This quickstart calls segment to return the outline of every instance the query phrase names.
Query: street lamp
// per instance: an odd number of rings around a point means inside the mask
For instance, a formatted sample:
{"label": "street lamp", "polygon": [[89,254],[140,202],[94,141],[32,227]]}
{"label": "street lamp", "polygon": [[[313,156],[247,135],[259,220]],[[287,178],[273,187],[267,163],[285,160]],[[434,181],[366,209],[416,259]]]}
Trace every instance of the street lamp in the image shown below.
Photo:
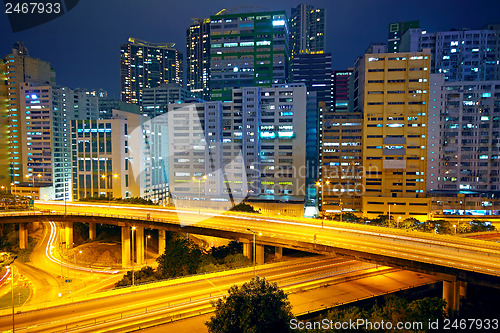
{"label": "street lamp", "polygon": [[[249,231],[253,233],[253,256],[254,274],[254,278],[256,274],[256,236],[257,232],[254,231],[248,228],[247,227],[247,231]],[[259,232],[258,235],[260,236],[263,234]]]}
{"label": "street lamp", "polygon": [[151,237],[151,235],[147,235],[146,240],[145,253],[145,257],[146,263],[147,265],[147,258],[148,254],[147,256],[148,243],[148,239],[152,238]]}
{"label": "street lamp", "polygon": [[15,332],[15,315],[14,296],[14,274],[13,265],[14,261],[19,257],[17,256],[15,256],[7,267],[9,267],[11,271],[11,290],[12,310],[12,332]]}
{"label": "street lamp", "polygon": [[401,216],[398,216],[397,224],[397,228],[399,229],[399,225],[401,218]]}
{"label": "street lamp", "polygon": [[135,266],[135,258],[134,254],[135,250],[134,241],[134,232],[136,229],[136,227],[134,225],[132,228],[132,286],[136,285],[135,284],[135,274],[134,270]]}
{"label": "street lamp", "polygon": [[[324,188],[323,178],[321,178],[321,181],[317,181],[316,183],[316,187],[317,185],[319,189],[318,191],[318,195],[321,190],[321,196],[319,196],[319,197],[321,204],[322,208],[324,204],[324,195],[323,186]],[[328,179],[325,183],[326,185],[330,184],[330,182]]]}
{"label": "street lamp", "polygon": [[457,230],[456,226],[457,228],[456,224],[453,225],[454,229],[454,233],[456,236]]}
{"label": "street lamp", "polygon": [[[391,204],[388,204],[388,226],[390,226],[391,218]],[[395,206],[396,204],[394,203],[393,205]]]}
{"label": "street lamp", "polygon": [[12,193],[12,187],[14,187],[14,191],[13,195],[14,199],[14,205],[16,205],[16,189],[15,185],[16,187],[15,183],[12,182],[10,185],[11,185],[11,195]]}
{"label": "street lamp", "polygon": [[[201,214],[201,203],[201,179],[197,180],[195,176],[193,176],[192,179],[194,181],[198,181],[199,186],[198,197],[199,214]],[[202,176],[204,183],[207,178],[207,176],[205,175]]]}

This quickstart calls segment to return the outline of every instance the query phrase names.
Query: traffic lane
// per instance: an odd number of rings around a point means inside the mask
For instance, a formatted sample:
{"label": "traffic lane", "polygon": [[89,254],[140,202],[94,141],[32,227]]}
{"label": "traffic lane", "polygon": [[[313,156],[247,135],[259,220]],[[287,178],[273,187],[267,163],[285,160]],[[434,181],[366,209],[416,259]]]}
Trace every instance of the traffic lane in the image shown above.
{"label": "traffic lane", "polygon": [[[107,298],[96,301],[87,302],[71,306],[66,306],[50,309],[50,311],[40,311],[33,313],[25,313],[17,316],[16,321],[20,325],[28,325],[34,323],[41,323],[48,319],[55,320],[56,318],[60,320],[71,318],[78,314],[79,316],[90,314],[93,318],[97,307],[101,313],[108,311],[104,315],[117,312],[117,306],[119,312],[132,311],[139,308],[144,308],[148,306],[163,305],[167,302],[172,304],[195,298],[197,298],[212,294],[216,294],[226,290],[236,283],[243,283],[249,280],[253,276],[253,272],[249,272],[235,276],[229,276],[217,279],[210,279],[189,283],[179,285],[171,287],[155,288],[151,290]],[[266,272],[259,272],[259,276],[265,276],[272,279],[274,275],[279,276],[286,273],[293,273],[295,270],[307,267],[311,268],[311,264],[306,263],[296,267],[290,266],[273,270],[266,270]],[[125,304],[133,304],[125,308]],[[0,324],[3,320],[0,317]]]}

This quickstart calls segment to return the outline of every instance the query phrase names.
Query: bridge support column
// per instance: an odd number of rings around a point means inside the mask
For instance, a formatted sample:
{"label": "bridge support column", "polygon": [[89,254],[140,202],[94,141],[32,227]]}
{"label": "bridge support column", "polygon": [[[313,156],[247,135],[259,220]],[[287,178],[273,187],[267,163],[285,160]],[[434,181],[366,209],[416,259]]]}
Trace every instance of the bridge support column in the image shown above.
{"label": "bridge support column", "polygon": [[460,295],[460,299],[466,299],[467,297],[467,282],[463,281],[460,281],[459,284]]}
{"label": "bridge support column", "polygon": [[96,236],[96,223],[94,222],[89,222],[89,240],[95,240]]}
{"label": "bridge support column", "polygon": [[443,281],[443,298],[447,303],[445,310],[450,317],[456,313],[458,313],[459,309],[460,294],[459,289],[459,283],[455,282]]}
{"label": "bridge support column", "polygon": [[144,227],[136,227],[135,241],[136,253],[136,261],[138,265],[142,265],[144,262],[145,246],[144,231]]}
{"label": "bridge support column", "polygon": [[283,251],[283,248],[281,247],[275,246],[275,259],[281,259],[283,254],[282,255]]}
{"label": "bridge support column", "polygon": [[27,223],[19,223],[19,245],[20,249],[27,249],[28,245],[28,232]]}
{"label": "bridge support column", "polygon": [[73,248],[73,222],[65,222],[65,234],[66,248],[71,249],[69,248]]}
{"label": "bridge support column", "polygon": [[165,252],[166,246],[166,231],[164,230],[158,230],[158,251],[159,255],[161,255]]}
{"label": "bridge support column", "polygon": [[256,244],[256,263],[257,265],[261,265],[264,264],[264,245],[262,245]]}
{"label": "bridge support column", "polygon": [[121,227],[121,236],[122,258],[122,266],[123,268],[130,267],[131,265],[131,250],[130,245],[131,227],[127,226],[123,226],[125,227]]}
{"label": "bridge support column", "polygon": [[253,261],[252,250],[253,243],[243,243],[243,255],[249,259],[251,261]]}

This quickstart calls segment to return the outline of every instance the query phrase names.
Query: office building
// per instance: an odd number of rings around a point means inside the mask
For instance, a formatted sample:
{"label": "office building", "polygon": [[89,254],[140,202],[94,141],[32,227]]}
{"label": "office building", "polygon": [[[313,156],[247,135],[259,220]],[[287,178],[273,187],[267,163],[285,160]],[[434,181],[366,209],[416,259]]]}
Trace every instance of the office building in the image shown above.
{"label": "office building", "polygon": [[499,180],[500,174],[500,81],[477,81],[445,82],[443,74],[432,74],[430,88],[429,123],[428,145],[429,149],[429,159],[427,169],[427,190],[430,195],[453,196],[461,195],[473,196],[474,194],[492,198],[498,197],[500,190]]}
{"label": "office building", "polygon": [[147,186],[150,177],[149,162],[145,156],[149,156],[147,143],[149,139],[142,129],[148,118],[141,115],[113,109],[113,115],[111,119],[90,120],[71,120],[72,143],[72,168],[73,198],[77,200],[82,198],[103,196],[113,198],[147,197]]}
{"label": "office building", "polygon": [[197,96],[197,95],[182,87],[174,83],[168,84],[153,88],[144,88],[143,93],[142,114],[151,118],[152,118],[165,113],[168,111],[168,104],[175,103],[194,102],[198,102],[202,101]]}
{"label": "office building", "polygon": [[322,212],[327,215],[342,212],[361,213],[362,177],[363,113],[363,108],[356,104],[349,104],[350,98],[353,94],[354,85],[359,83],[358,80],[351,82],[353,74],[353,69],[333,71],[333,108],[324,110],[322,120],[321,147],[322,148],[320,157],[321,173],[319,184],[321,185],[320,194],[320,207]]}
{"label": "office building", "polygon": [[233,103],[216,101],[193,104],[169,104],[169,152],[172,157],[169,161],[169,187],[174,198],[195,200],[199,197],[208,201],[228,201],[232,199],[250,197],[277,202],[304,201],[305,187],[306,111],[306,87],[302,84],[274,85],[270,88],[260,87],[248,87],[232,90]]}
{"label": "office building", "polygon": [[[13,182],[16,184],[25,181],[25,176],[21,162],[25,157],[22,150],[21,141],[26,135],[21,129],[21,122],[24,118],[21,112],[21,104],[22,96],[20,90],[21,86],[25,83],[36,85],[44,85],[55,86],[55,72],[50,66],[48,62],[35,58],[29,56],[28,50],[22,43],[18,42],[13,47],[13,52],[7,55],[3,60],[2,83],[7,84],[2,89],[7,99],[0,103],[0,113],[3,119],[9,119],[8,123],[4,121],[2,131],[2,151],[5,153],[8,148],[9,154],[8,160],[9,166],[8,177],[2,178],[6,186]],[[5,163],[2,169],[3,173],[7,172]]]}
{"label": "office building", "polygon": [[296,7],[291,9],[291,16],[289,24],[290,32],[290,55],[293,59],[296,55],[312,53],[310,54],[322,53],[325,51],[326,39],[326,10],[324,9],[315,8],[310,5],[301,4]]}
{"label": "office building", "polygon": [[427,135],[429,91],[430,53],[378,53],[376,54],[367,54],[357,62],[357,105],[363,108],[363,127],[364,139],[362,144],[363,178],[362,212],[365,216],[372,217],[388,213],[390,208],[392,217],[403,219],[410,217],[421,219],[428,218],[430,202],[426,195],[427,159]]}
{"label": "office building", "polygon": [[288,76],[288,30],[287,19],[285,11],[245,13],[232,13],[225,11],[219,14],[210,17],[210,82],[211,100],[231,101],[232,95],[232,89],[255,86],[260,87],[270,87],[274,84],[282,84],[287,82]]}
{"label": "office building", "polygon": [[128,103],[135,104],[142,106],[142,93],[145,88],[152,88],[171,83],[183,84],[182,55],[178,50],[174,48],[175,44],[171,43],[162,44],[160,43],[152,43],[133,38],[129,38],[129,42],[121,46],[120,55],[121,101]]}
{"label": "office building", "polygon": [[487,25],[483,29],[475,30],[464,29],[460,30],[454,30],[431,33],[419,28],[410,29],[402,36],[401,43],[401,47],[404,52],[420,52],[426,49],[431,49],[431,64],[433,73],[440,73],[444,74],[445,81],[475,81],[500,80],[500,70],[498,64],[500,57],[500,50],[498,46],[500,43],[500,25]]}
{"label": "office building", "polygon": [[315,185],[319,178],[320,138],[320,124],[323,112],[332,108],[332,79],[331,54],[327,53],[315,54],[297,54],[293,59],[292,68],[292,78],[294,83],[304,83],[308,92],[308,101],[306,122],[307,140],[306,155],[307,175],[306,180],[308,192],[308,198],[305,203],[310,206],[313,202],[317,208],[317,189]]}
{"label": "office building", "polygon": [[194,21],[186,31],[186,59],[187,77],[186,86],[189,91],[196,94],[202,99],[207,100],[210,98],[209,84],[210,74],[210,19],[195,18]]}
{"label": "office building", "polygon": [[64,87],[40,86],[34,86],[24,82],[20,87],[20,108],[22,115],[19,129],[26,135],[19,141],[22,153],[21,166],[22,172],[25,176],[24,182],[33,187],[53,187],[53,197],[46,199],[71,201],[71,148],[70,121],[74,119],[97,119],[98,115],[97,98],[85,90],[72,90]]}
{"label": "office building", "polygon": [[[402,37],[409,29],[414,29],[419,28],[420,25],[418,20],[414,21],[390,23],[388,29],[388,39],[387,46],[388,52],[395,53],[405,51],[400,48]],[[415,50],[410,52],[416,52]]]}

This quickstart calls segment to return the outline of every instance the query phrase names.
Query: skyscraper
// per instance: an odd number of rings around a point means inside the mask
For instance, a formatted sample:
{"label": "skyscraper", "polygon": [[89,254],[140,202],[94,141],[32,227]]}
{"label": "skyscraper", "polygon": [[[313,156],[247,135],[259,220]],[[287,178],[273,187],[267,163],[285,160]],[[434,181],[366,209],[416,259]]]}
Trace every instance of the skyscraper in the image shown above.
{"label": "skyscraper", "polygon": [[363,108],[349,103],[350,98],[353,94],[352,89],[358,82],[350,82],[353,74],[353,69],[346,70],[337,70],[333,72],[333,107],[324,111],[322,116],[321,149],[320,161],[321,165],[321,182],[322,186],[320,208],[324,213],[329,214],[343,212],[361,212],[362,164],[363,120]]}
{"label": "skyscraper", "polygon": [[308,103],[306,119],[307,144],[306,151],[306,158],[307,172],[306,183],[308,187],[308,194],[307,205],[310,206],[317,197],[315,184],[319,178],[320,134],[320,125],[323,114],[326,110],[330,110],[332,106],[332,78],[331,53],[313,54],[305,54],[297,54],[293,59],[292,70],[293,83],[304,83],[308,92]]}
{"label": "skyscraper", "polygon": [[[2,151],[9,150],[9,173],[0,178],[0,182],[5,182],[9,185],[12,181],[17,184],[26,180],[23,173],[22,161],[24,157],[22,148],[21,141],[26,135],[21,128],[21,121],[25,118],[21,111],[21,104],[22,97],[20,89],[23,84],[27,83],[35,85],[44,85],[55,86],[55,72],[46,61],[30,57],[27,49],[20,41],[13,46],[13,52],[5,57],[2,61],[4,69],[1,74],[6,85],[6,90],[3,91],[7,98],[5,102],[0,103],[0,115],[9,119],[8,124],[4,122],[2,130]],[[6,125],[9,129],[6,133]],[[2,172],[5,173],[5,167]]]}
{"label": "skyscraper", "polygon": [[431,201],[426,197],[427,157],[427,135],[429,91],[430,53],[379,53],[377,54],[367,54],[359,60],[357,65],[358,81],[358,105],[363,108],[363,131],[365,140],[363,142],[363,186],[362,209],[365,216],[376,217],[381,214],[387,214],[390,208],[392,219],[412,217],[419,219],[427,219]]}
{"label": "skyscraper", "polygon": [[431,98],[429,112],[429,157],[427,175],[427,189],[429,193],[446,194],[453,196],[461,193],[474,194],[483,194],[484,196],[497,197],[500,192],[499,180],[500,174],[500,155],[499,151],[500,123],[500,81],[466,81],[444,82],[444,74],[431,74],[430,94]]}
{"label": "skyscraper", "polygon": [[203,99],[208,100],[210,96],[209,88],[210,70],[210,19],[195,18],[193,24],[186,30],[186,56],[187,80],[186,85],[188,90],[196,94]]}
{"label": "skyscraper", "polygon": [[403,52],[420,52],[427,48],[431,50],[432,73],[443,73],[445,81],[473,81],[500,80],[500,71],[498,68],[498,59],[500,59],[500,51],[497,46],[500,42],[500,25],[487,25],[481,29],[475,30],[463,29],[459,30],[441,31],[433,33],[428,32],[419,28],[410,29],[404,33],[401,39],[401,48]]}
{"label": "skyscraper", "polygon": [[176,49],[174,49],[175,43],[162,44],[152,43],[133,38],[129,38],[129,42],[121,46],[121,63],[120,67],[121,81],[121,100],[125,102],[141,106],[142,100],[142,93],[144,88],[152,88],[169,83],[176,83],[182,85],[183,80],[182,61],[182,54]]}
{"label": "skyscraper", "polygon": [[293,59],[297,54],[312,53],[323,53],[326,48],[326,38],[325,34],[326,30],[326,13],[325,9],[315,9],[312,5],[299,4],[296,8],[292,8],[290,22],[290,54]]}
{"label": "skyscraper", "polygon": [[49,199],[71,201],[71,144],[70,121],[74,119],[98,119],[97,97],[84,90],[72,90],[64,87],[34,86],[24,82],[20,87],[20,103],[22,116],[19,129],[26,135],[19,140],[22,153],[21,166],[25,177],[24,181],[34,187],[46,186],[53,187],[54,197]]}
{"label": "skyscraper", "polygon": [[233,89],[252,86],[263,87],[269,87],[273,84],[279,84],[286,83],[288,78],[288,30],[287,19],[285,11],[242,13],[232,13],[227,11],[210,17],[210,82],[211,100],[231,101]]}

